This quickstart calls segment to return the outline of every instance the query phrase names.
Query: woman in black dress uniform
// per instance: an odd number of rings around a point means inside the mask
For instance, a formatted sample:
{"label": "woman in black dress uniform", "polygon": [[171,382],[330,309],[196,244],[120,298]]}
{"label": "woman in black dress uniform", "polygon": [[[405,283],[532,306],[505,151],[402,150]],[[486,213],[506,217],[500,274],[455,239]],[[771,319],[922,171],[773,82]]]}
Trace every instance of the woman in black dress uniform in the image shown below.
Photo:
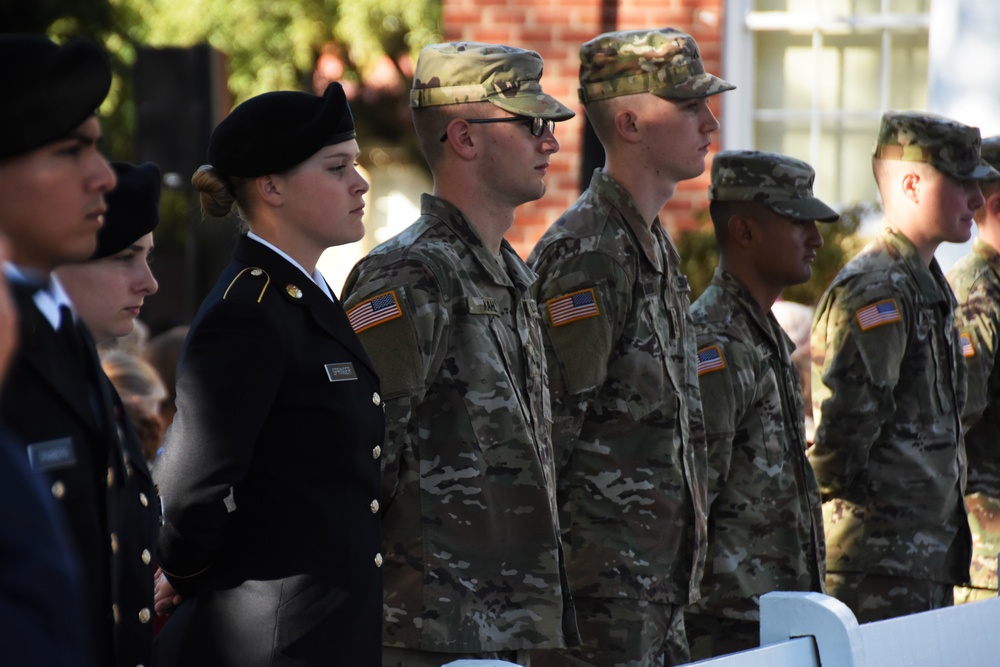
{"label": "woman in black dress uniform", "polygon": [[234,204],[250,231],[238,239],[232,261],[202,305],[193,322],[178,367],[177,411],[156,476],[165,511],[158,552],[163,573],[157,582],[156,605],[158,612],[174,612],[155,642],[156,665],[163,666],[379,665],[382,600],[378,493],[384,422],[378,379],[341,306],[315,266],[324,248],[362,239],[365,181],[355,167],[359,151],[351,112],[340,84],[332,83],[322,97],[300,92],[269,92],[242,103],[213,131],[206,164],[192,178],[207,213],[223,217]]}

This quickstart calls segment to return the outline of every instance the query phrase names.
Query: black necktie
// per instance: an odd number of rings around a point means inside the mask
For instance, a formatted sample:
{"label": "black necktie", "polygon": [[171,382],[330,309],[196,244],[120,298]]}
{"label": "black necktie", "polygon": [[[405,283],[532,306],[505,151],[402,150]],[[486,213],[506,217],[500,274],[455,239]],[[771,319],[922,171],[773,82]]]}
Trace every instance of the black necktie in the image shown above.
{"label": "black necktie", "polygon": [[57,332],[59,338],[66,348],[77,361],[81,368],[85,370],[89,381],[90,377],[88,358],[85,348],[85,343],[77,329],[71,309],[66,305],[62,305],[59,310],[60,314],[60,322]]}
{"label": "black necktie", "polygon": [[91,346],[75,322],[71,309],[63,304],[60,308],[60,323],[56,333],[58,337],[82,371],[88,385],[87,400],[95,417],[99,424],[103,421],[100,398],[100,382],[94,362],[94,352],[87,348]]}

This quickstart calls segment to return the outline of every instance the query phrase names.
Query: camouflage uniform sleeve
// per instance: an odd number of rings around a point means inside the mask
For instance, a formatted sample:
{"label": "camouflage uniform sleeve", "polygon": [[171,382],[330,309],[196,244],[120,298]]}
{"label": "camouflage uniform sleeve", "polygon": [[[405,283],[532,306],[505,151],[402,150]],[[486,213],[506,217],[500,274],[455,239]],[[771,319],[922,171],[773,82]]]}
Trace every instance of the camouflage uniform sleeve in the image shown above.
{"label": "camouflage uniform sleeve", "polygon": [[994,371],[997,350],[998,326],[1000,319],[1000,304],[997,300],[997,296],[982,280],[977,280],[970,291],[967,298],[956,310],[956,321],[960,334],[968,371],[968,385],[967,400],[963,416],[964,429],[968,430],[978,422],[988,406],[990,378]]}
{"label": "camouflage uniform sleeve", "polygon": [[441,364],[449,318],[437,278],[425,264],[413,260],[383,266],[363,260],[352,270],[344,286],[344,306],[348,313],[372,300],[390,295],[395,301],[399,313],[366,327],[354,327],[379,375],[386,414],[386,433],[382,467],[382,496],[387,505],[396,494],[401,476],[408,474],[418,474],[414,446],[411,419],[415,409],[422,401]]}
{"label": "camouflage uniform sleeve", "polygon": [[718,354],[718,361],[714,361],[710,367],[700,369],[698,377],[703,408],[703,418],[707,441],[708,491],[709,515],[716,499],[725,487],[729,476],[733,452],[733,446],[737,431],[754,399],[757,373],[757,364],[746,345],[738,341],[725,342],[721,337],[709,335],[698,335],[698,356]]}
{"label": "camouflage uniform sleeve", "polygon": [[[586,412],[597,396],[606,379],[608,363],[616,343],[622,332],[631,297],[629,280],[616,261],[598,253],[560,256],[560,247],[551,248],[533,268],[540,277],[532,287],[542,315],[553,417],[553,441],[557,471],[564,468],[580,435]],[[581,316],[562,319],[558,314],[560,306],[574,295],[594,298],[593,312],[579,311]]]}
{"label": "camouflage uniform sleeve", "polygon": [[[895,409],[893,394],[906,348],[908,307],[901,297],[884,288],[881,294],[869,284],[861,287],[861,279],[828,289],[818,308],[811,336],[813,404],[816,428],[815,443],[808,453],[824,500],[837,496],[855,502],[864,501],[852,495],[852,485],[867,467],[870,449]],[[863,325],[859,321],[881,304],[890,309],[881,323]]]}

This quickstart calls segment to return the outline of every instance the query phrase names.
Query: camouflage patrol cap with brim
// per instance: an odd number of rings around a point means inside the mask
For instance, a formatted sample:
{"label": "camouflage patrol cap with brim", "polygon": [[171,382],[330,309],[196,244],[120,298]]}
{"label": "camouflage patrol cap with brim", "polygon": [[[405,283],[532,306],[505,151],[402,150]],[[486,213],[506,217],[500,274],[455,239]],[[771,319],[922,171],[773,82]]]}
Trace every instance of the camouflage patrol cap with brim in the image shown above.
{"label": "camouflage patrol cap with brim", "polygon": [[537,52],[509,46],[470,42],[457,42],[428,45],[419,54],[410,95],[410,106],[415,109],[433,106],[487,102],[516,115],[562,121],[572,118],[576,113],[543,91],[540,82],[543,71],[543,60]]}
{"label": "camouflage patrol cap with brim", "polygon": [[582,45],[580,49],[579,99],[584,103],[621,96],[648,92],[666,99],[687,99],[702,98],[735,89],[734,85],[706,72],[697,44],[691,36],[681,31],[669,27],[653,30],[635,30],[604,33]]}
{"label": "camouflage patrol cap with brim", "polygon": [[981,157],[981,137],[979,129],[935,114],[919,111],[886,111],[882,116],[873,154],[878,159],[929,163],[940,172],[959,180],[991,180],[1000,178],[1000,173]]}
{"label": "camouflage patrol cap with brim", "polygon": [[808,163],[786,155],[760,151],[734,151],[720,151],[713,159],[708,197],[710,201],[756,201],[778,214],[800,221],[813,220],[823,222],[833,222],[839,218],[839,214],[815,196],[812,188],[816,174]]}
{"label": "camouflage patrol cap with brim", "polygon": [[[991,136],[982,140],[981,147],[981,159],[998,171],[1000,175],[1000,136]],[[999,174],[994,180],[1000,180]]]}

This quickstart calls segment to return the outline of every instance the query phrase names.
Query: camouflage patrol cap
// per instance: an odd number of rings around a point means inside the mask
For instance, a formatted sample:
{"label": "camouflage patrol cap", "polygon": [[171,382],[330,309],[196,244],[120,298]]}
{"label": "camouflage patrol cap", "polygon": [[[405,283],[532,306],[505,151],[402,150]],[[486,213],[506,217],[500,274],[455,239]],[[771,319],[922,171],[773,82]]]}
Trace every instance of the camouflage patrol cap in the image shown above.
{"label": "camouflage patrol cap", "polygon": [[979,129],[932,113],[917,111],[886,111],[882,116],[877,139],[873,151],[873,157],[882,159],[928,163],[944,174],[960,180],[988,180],[1000,178],[1000,173],[981,158],[981,138]]}
{"label": "camouflage patrol cap", "polygon": [[410,96],[410,108],[481,102],[485,101],[516,115],[563,121],[573,117],[575,113],[553,97],[543,92],[540,82],[543,70],[543,60],[537,52],[509,46],[470,42],[456,42],[429,45],[423,48],[419,55]]}
{"label": "camouflage patrol cap", "polygon": [[703,98],[734,89],[734,85],[706,72],[697,44],[691,36],[679,30],[667,27],[653,30],[635,30],[604,33],[582,45],[580,51],[580,79],[579,98],[584,103],[625,95],[647,92],[668,99]]}
{"label": "camouflage patrol cap", "polygon": [[824,222],[831,222],[840,218],[838,213],[814,196],[812,188],[816,172],[805,162],[786,155],[760,151],[721,151],[713,159],[708,197],[712,201],[756,201],[778,214],[797,220],[814,220]]}
{"label": "camouflage patrol cap", "polygon": [[1000,136],[992,136],[982,140],[981,147],[981,158],[1000,173]]}

